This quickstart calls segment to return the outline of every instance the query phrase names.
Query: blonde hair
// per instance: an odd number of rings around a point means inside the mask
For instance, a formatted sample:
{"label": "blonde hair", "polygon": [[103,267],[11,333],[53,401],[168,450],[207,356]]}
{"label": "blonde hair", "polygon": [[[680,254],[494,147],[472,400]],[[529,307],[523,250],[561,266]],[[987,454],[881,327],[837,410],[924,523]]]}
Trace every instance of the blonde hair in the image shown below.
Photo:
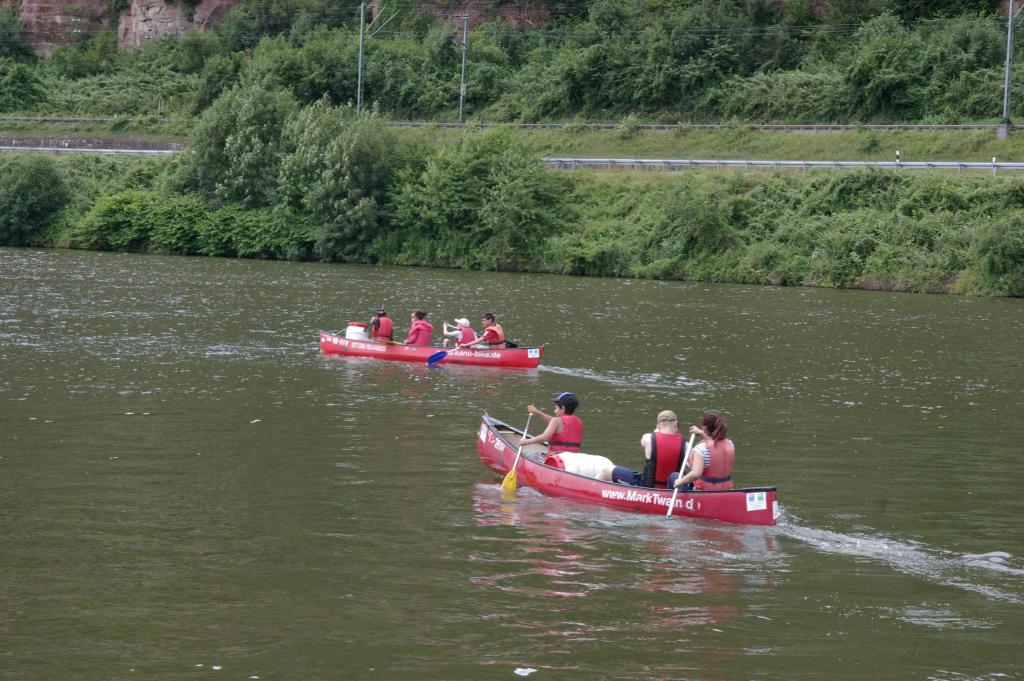
{"label": "blonde hair", "polygon": [[670,410],[663,410],[658,414],[657,421],[659,424],[665,422],[678,421],[676,414]]}

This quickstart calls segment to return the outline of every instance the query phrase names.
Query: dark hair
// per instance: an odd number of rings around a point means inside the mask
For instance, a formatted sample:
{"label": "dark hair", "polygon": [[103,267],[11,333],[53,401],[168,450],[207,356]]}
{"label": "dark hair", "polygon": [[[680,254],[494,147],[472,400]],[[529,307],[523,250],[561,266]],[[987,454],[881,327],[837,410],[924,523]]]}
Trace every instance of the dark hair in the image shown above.
{"label": "dark hair", "polygon": [[417,309],[412,313],[416,318],[418,320],[422,320],[427,316],[427,312]]}
{"label": "dark hair", "polygon": [[495,317],[493,313],[488,312],[483,314],[482,319],[492,322],[496,321],[495,320]]}
{"label": "dark hair", "polygon": [[566,414],[572,415],[579,406],[579,401],[573,393],[569,392],[563,392],[558,395],[553,400],[555,404],[564,408]]}
{"label": "dark hair", "polygon": [[727,427],[726,423],[723,417],[716,412],[705,412],[703,416],[702,423],[704,429],[714,441],[719,441],[725,439],[726,435]]}

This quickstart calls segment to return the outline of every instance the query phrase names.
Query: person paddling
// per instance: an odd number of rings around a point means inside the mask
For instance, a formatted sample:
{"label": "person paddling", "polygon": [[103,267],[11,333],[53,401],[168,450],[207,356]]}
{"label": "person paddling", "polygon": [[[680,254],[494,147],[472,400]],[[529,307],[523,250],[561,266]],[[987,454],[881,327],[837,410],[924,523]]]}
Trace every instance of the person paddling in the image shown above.
{"label": "person paddling", "polygon": [[668,483],[669,489],[676,487],[684,491],[689,489],[704,490],[726,490],[734,488],[731,476],[734,466],[735,448],[731,440],[726,438],[726,421],[716,412],[707,412],[703,415],[701,427],[691,426],[688,431],[704,438],[701,442],[692,449],[689,463],[691,470],[681,477],[676,472],[669,476]]}
{"label": "person paddling", "polygon": [[583,431],[583,424],[580,418],[574,415],[579,405],[579,401],[572,392],[562,392],[555,396],[553,401],[555,405],[554,415],[549,415],[532,404],[528,405],[527,410],[530,414],[539,416],[547,422],[547,426],[541,434],[521,440],[521,445],[525,445],[548,442],[548,453],[563,452],[580,452]]}
{"label": "person paddling", "polygon": [[643,471],[638,472],[623,466],[615,466],[612,471],[612,481],[635,486],[666,488],[671,473],[678,473],[682,466],[685,443],[678,429],[678,420],[676,414],[668,409],[658,413],[655,431],[644,434],[641,439],[641,445],[644,451],[645,461]]}
{"label": "person paddling", "polygon": [[[476,333],[471,327],[467,318],[456,318],[454,321],[456,327],[450,328],[446,320],[443,327],[443,334],[447,337],[454,337],[456,346],[460,346],[474,342],[476,338]],[[445,338],[444,343],[447,347],[448,338]]]}
{"label": "person paddling", "polygon": [[393,341],[393,323],[392,319],[388,317],[386,309],[382,305],[375,308],[375,314],[371,319],[370,324],[372,331],[372,340]]}
{"label": "person paddling", "polygon": [[497,323],[493,313],[485,313],[482,317],[482,323],[484,330],[482,334],[468,342],[461,343],[457,347],[461,348],[471,346],[486,346],[492,348],[501,348],[505,346],[505,335],[501,325]]}

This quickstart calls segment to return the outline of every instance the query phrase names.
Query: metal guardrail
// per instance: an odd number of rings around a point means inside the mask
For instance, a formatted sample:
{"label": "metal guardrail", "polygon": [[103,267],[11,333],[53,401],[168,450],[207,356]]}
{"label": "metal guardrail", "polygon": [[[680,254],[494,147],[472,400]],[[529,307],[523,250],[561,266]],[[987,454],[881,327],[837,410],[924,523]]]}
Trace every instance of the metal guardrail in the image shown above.
{"label": "metal guardrail", "polygon": [[[889,131],[951,131],[998,130],[1000,124],[745,124],[741,123],[733,124],[638,124],[629,126],[638,130],[670,131],[675,130],[720,130],[738,129],[789,132],[838,132],[864,130]],[[576,128],[599,130],[616,130],[623,127],[623,123],[586,123],[564,122],[534,123],[511,123],[472,121],[467,123],[416,121],[389,121],[390,126],[411,128],[432,127],[457,129],[467,127],[511,127],[525,129],[553,129]],[[120,119],[107,117],[95,117],[24,116],[2,115],[0,121],[55,124],[81,124],[85,123],[110,124]],[[181,120],[176,118],[161,118],[162,122],[172,123]]]}
{"label": "metal guardrail", "polygon": [[169,155],[181,153],[179,149],[128,149],[106,148],[44,147],[10,146],[0,146],[0,152],[27,152],[60,153],[84,153],[118,155]]}
{"label": "metal guardrail", "polygon": [[922,170],[955,170],[958,175],[965,170],[989,170],[994,177],[999,170],[1010,171],[1024,171],[1024,162],[993,162],[928,161],[915,162],[911,161],[890,162],[876,161],[812,161],[766,160],[704,159],[633,159],[611,158],[548,158],[543,159],[549,168],[564,170],[575,170],[585,168],[610,170],[614,169],[647,170],[674,172],[699,168],[757,170],[800,170],[804,172],[814,169],[827,169],[831,170],[846,169],[871,168]]}
{"label": "metal guardrail", "polygon": [[[889,131],[951,131],[996,130],[1001,126],[997,124],[811,124],[804,125],[795,124],[637,124],[628,126],[638,130],[670,131],[679,130],[750,130],[792,132],[844,132],[862,130]],[[599,130],[617,130],[624,126],[620,123],[498,123],[472,122],[463,124],[455,123],[409,122],[391,121],[390,126],[414,128],[431,126],[441,128],[486,127],[509,127],[525,129],[553,129],[576,128]]]}

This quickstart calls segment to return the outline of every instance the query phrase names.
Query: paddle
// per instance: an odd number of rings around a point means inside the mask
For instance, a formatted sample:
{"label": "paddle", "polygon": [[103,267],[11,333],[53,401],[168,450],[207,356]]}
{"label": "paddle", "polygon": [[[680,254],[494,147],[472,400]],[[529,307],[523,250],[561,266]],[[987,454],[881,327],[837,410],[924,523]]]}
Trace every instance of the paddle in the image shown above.
{"label": "paddle", "polygon": [[[679,472],[679,477],[682,477],[687,466],[690,454],[696,434],[691,432],[691,436],[686,446],[682,465]],[[679,488],[677,485],[673,490],[672,498],[667,510],[666,516],[671,517],[674,508],[674,504],[678,494]]]}
{"label": "paddle", "polygon": [[448,355],[450,351],[448,350],[443,350],[429,356],[427,359],[428,366],[434,366]]}
{"label": "paddle", "polygon": [[530,413],[520,441],[520,445],[515,459],[513,465],[504,478],[501,485],[503,492],[515,493],[517,487],[516,468],[523,449],[522,440],[527,438],[527,434],[532,417],[532,413]]}

